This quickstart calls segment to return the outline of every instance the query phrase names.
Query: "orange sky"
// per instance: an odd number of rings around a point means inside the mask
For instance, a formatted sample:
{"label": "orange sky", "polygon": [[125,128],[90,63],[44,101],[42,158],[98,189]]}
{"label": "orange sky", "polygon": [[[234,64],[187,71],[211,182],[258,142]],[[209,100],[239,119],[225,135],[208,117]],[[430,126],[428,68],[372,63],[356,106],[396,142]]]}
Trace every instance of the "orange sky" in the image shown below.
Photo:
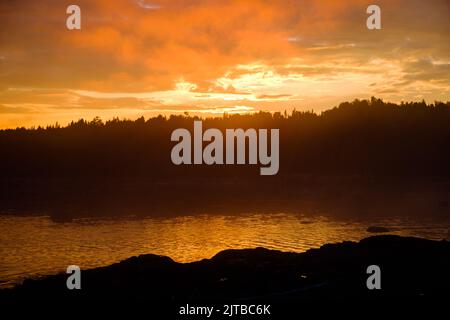
{"label": "orange sky", "polygon": [[[244,1],[184,0],[161,1],[141,0],[39,0],[0,1],[0,128],[51,124],[98,116],[105,120],[115,116],[131,118],[188,111],[192,114],[209,115],[237,112],[297,110],[325,110],[345,100],[375,96],[395,102],[405,100],[450,101],[450,2],[446,0],[335,1],[329,0]],[[82,31],[68,31],[65,25],[66,9],[69,4],[78,4],[82,11]],[[366,28],[366,6],[377,3],[382,8],[382,30],[371,31]]]}

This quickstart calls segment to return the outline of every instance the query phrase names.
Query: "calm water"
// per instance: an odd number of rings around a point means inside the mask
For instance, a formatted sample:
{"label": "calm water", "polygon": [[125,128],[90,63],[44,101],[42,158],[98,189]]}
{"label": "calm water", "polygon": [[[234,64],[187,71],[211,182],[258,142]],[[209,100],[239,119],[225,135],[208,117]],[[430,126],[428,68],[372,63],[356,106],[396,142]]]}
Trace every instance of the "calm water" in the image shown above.
{"label": "calm water", "polygon": [[279,213],[281,214],[248,214],[244,216],[228,216],[208,215],[166,218],[127,219],[113,220],[92,220],[82,219],[67,223],[55,223],[47,217],[24,217],[0,216],[0,286],[7,287],[19,282],[28,277],[34,277],[61,272],[69,265],[74,264],[84,268],[89,268],[111,264],[135,255],[150,253],[166,255],[179,262],[188,262],[211,257],[219,251],[229,248],[245,248],[262,246],[268,248],[299,252],[325,244],[347,240],[358,240],[371,235],[366,230],[369,225],[381,225],[392,229],[392,234],[421,237],[440,240],[448,237],[448,223],[415,220],[406,218],[370,221],[338,220],[322,216],[309,217],[304,215]]}

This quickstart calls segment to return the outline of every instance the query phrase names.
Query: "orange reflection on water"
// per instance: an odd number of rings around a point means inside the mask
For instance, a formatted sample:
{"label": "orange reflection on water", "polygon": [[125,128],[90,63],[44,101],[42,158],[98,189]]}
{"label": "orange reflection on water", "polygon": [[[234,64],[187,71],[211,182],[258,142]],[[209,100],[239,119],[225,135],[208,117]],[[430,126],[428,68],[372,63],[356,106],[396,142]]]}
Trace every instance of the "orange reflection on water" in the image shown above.
{"label": "orange reflection on water", "polygon": [[[242,248],[263,247],[285,251],[301,252],[324,244],[349,240],[356,241],[370,235],[365,229],[372,223],[368,221],[342,220],[333,219],[329,217],[279,213],[280,214],[251,214],[234,216],[218,215],[206,215],[163,218],[104,220],[81,219],[68,223],[55,223],[47,217],[24,217],[0,216],[0,255],[2,259],[0,265],[0,286],[6,287],[27,277],[49,274],[64,271],[67,266],[73,264],[78,265],[82,268],[91,268],[110,264],[136,255],[150,253],[168,256],[178,262],[189,262],[211,257],[220,251],[231,248],[237,249]],[[447,237],[447,230],[444,224],[411,220],[403,219],[376,220],[375,224],[381,224],[388,227],[396,234],[418,236],[434,239],[441,239]]]}

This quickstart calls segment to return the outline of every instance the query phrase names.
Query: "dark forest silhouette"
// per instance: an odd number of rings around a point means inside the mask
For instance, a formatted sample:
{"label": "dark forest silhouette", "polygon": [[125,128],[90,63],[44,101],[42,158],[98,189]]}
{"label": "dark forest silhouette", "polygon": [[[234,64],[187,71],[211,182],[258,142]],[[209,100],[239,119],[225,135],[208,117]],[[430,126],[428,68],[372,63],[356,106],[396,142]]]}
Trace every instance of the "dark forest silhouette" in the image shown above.
{"label": "dark forest silhouette", "polygon": [[[80,120],[62,128],[58,125],[42,128],[0,130],[0,192],[0,212],[15,212],[28,210],[49,212],[53,215],[94,214],[107,214],[115,210],[131,213],[146,211],[165,213],[175,211],[174,207],[189,211],[207,210],[212,205],[216,210],[233,211],[230,207],[256,209],[255,203],[267,209],[277,210],[283,205],[295,210],[300,206],[317,211],[317,203],[330,205],[319,209],[337,208],[342,200],[348,210],[357,212],[368,211],[367,202],[382,197],[382,211],[397,210],[397,202],[408,198],[406,210],[427,208],[432,211],[448,214],[450,171],[450,102],[429,104],[424,102],[388,103],[376,98],[343,103],[318,115],[312,112],[273,113],[263,112],[203,119],[203,128],[244,128],[280,128],[280,170],[276,176],[259,176],[259,166],[237,165],[210,166],[206,165],[175,166],[170,159],[170,151],[175,143],[170,141],[171,132],[178,128],[192,129],[193,121],[200,118],[186,115],[159,116],[146,120],[142,117],[134,121],[116,119],[104,122],[97,117],[91,121]],[[348,203],[357,207],[348,209]]]}

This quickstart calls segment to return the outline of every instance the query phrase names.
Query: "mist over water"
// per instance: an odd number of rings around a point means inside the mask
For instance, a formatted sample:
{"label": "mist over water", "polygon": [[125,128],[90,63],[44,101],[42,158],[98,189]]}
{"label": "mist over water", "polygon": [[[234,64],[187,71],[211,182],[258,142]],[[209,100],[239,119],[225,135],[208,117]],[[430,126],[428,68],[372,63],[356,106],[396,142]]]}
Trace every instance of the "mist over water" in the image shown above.
{"label": "mist over water", "polygon": [[150,253],[168,256],[179,262],[190,262],[212,257],[221,250],[258,247],[287,251],[302,252],[325,244],[350,240],[356,241],[374,234],[367,231],[368,226],[383,226],[390,230],[389,234],[420,237],[436,240],[447,239],[449,230],[450,220],[402,217],[395,218],[336,218],[326,215],[316,215],[288,213],[264,214],[248,213],[239,215],[226,215],[208,214],[159,218],[158,217],[109,219],[78,219],[64,223],[55,222],[46,216],[0,216],[0,287],[8,287],[20,282],[26,278],[64,272],[67,266],[73,264],[78,265],[82,268],[91,268],[107,265],[136,255]]}

